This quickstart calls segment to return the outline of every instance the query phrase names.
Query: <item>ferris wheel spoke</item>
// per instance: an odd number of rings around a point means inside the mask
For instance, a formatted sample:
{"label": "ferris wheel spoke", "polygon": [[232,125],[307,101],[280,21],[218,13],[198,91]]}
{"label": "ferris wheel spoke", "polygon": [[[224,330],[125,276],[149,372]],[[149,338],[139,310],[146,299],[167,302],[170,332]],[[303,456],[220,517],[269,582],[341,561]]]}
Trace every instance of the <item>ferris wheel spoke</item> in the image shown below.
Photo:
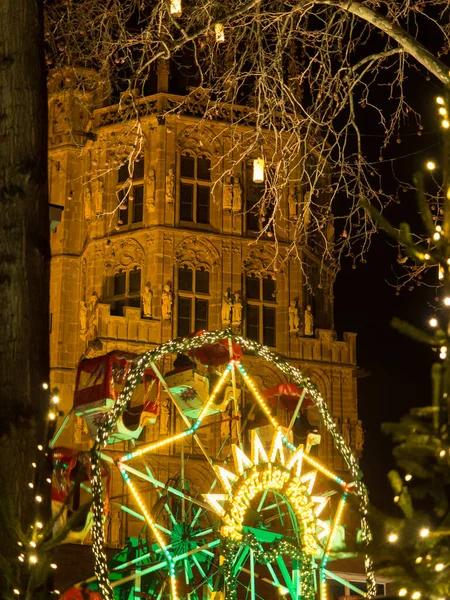
{"label": "ferris wheel spoke", "polygon": [[195,555],[193,555],[193,561],[206,582],[209,588],[212,590],[212,587],[208,580],[208,578],[205,572],[197,559]]}

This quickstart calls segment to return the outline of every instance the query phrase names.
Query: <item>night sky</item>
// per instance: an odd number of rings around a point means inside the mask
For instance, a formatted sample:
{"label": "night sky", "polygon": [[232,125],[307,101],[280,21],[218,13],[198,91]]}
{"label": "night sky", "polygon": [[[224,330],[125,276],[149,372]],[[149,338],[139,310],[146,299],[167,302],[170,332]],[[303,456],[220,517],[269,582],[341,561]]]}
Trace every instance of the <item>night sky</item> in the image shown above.
{"label": "night sky", "polygon": [[[436,291],[422,284],[410,291],[407,286],[396,296],[394,270],[399,271],[397,246],[382,232],[374,237],[365,265],[360,263],[353,271],[351,260],[344,264],[335,287],[335,324],[340,336],[344,330],[357,332],[358,367],[370,372],[369,376],[358,380],[359,412],[366,431],[364,452],[361,463],[372,500],[376,506],[385,510],[392,509],[392,493],[386,477],[388,470],[394,466],[390,439],[380,432],[381,423],[396,421],[412,407],[431,403],[430,367],[436,355],[430,348],[402,335],[391,327],[390,320],[396,316],[417,326],[427,328],[428,320],[434,313]],[[397,190],[398,180],[411,182],[413,173],[419,170],[425,171],[424,166],[427,160],[433,159],[439,164],[441,139],[439,132],[440,128],[435,99],[442,91],[438,84],[420,73],[412,75],[406,86],[407,98],[422,115],[423,135],[417,136],[418,127],[413,120],[402,129],[399,136],[402,143],[393,142],[383,153],[386,162],[377,165],[383,172],[382,187],[391,191]],[[399,204],[393,204],[385,213],[396,226],[402,221],[409,222],[413,231],[421,227],[415,194],[399,190]],[[367,143],[368,155],[374,162],[378,160],[380,140],[372,123],[368,130]],[[437,281],[434,272],[427,281]]]}

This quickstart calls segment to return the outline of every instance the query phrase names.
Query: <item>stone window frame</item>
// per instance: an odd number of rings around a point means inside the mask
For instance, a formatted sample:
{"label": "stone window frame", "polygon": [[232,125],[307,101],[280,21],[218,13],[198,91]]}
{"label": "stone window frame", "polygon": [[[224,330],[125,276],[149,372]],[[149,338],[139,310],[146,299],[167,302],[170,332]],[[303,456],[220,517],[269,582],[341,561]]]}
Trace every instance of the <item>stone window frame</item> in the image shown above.
{"label": "stone window frame", "polygon": [[[121,204],[122,195],[128,199],[126,201],[127,207],[126,211],[119,208],[118,215],[118,225],[120,231],[125,231],[131,229],[135,229],[143,226],[144,220],[145,190],[145,168],[146,160],[144,151],[134,160],[134,164],[142,162],[142,174],[137,177],[134,176],[134,170],[132,176],[129,175],[128,168],[128,162],[125,162],[117,171],[116,192],[117,202]],[[135,210],[136,208],[134,190],[136,188],[142,188],[142,201],[139,205],[140,209],[140,219],[135,220]],[[122,170],[128,176],[121,181],[120,179]]]}
{"label": "stone window frame", "polygon": [[[243,285],[245,297],[245,336],[269,347],[276,348],[277,298],[276,300],[277,286],[277,279],[272,271],[263,273],[255,270],[248,270],[243,273]],[[257,331],[257,335],[252,337],[249,320],[250,314],[252,308],[258,308],[258,319],[256,327]],[[259,287],[258,298],[253,298],[248,296],[248,279],[259,280]],[[274,299],[270,300],[264,297],[264,281],[270,281],[276,282],[273,289]],[[267,327],[268,313],[265,317],[265,310],[273,312],[273,328]],[[273,338],[270,337],[270,328],[273,332]]]}
{"label": "stone window frame", "polygon": [[[196,301],[205,302],[207,308],[206,323],[206,327],[200,327],[209,331],[210,313],[210,308],[212,297],[211,291],[212,287],[213,272],[210,266],[204,263],[199,264],[184,260],[176,264],[176,270],[174,278],[175,284],[175,288],[177,292],[176,299],[176,329],[178,337],[185,336],[198,330],[197,326],[198,320],[196,306]],[[189,327],[190,331],[186,332],[180,329],[180,299],[190,299],[191,303],[189,321]],[[192,272],[192,290],[182,290],[179,285],[180,281],[179,276],[179,271],[183,269],[190,269]],[[197,280],[196,271],[208,272],[209,276],[208,287],[208,293],[197,291]]]}
{"label": "stone window frame", "polygon": [[[142,300],[141,302],[142,291],[142,266],[138,263],[134,262],[126,267],[124,266],[118,265],[110,275],[108,285],[108,302],[111,306],[111,310],[110,314],[114,316],[123,316],[123,306],[129,306],[141,309]],[[123,293],[115,294],[115,290],[116,276],[121,273],[125,273],[125,289]],[[139,290],[130,291],[130,273],[135,272],[140,270],[139,286]],[[119,309],[115,307],[116,303],[122,303],[122,314],[120,314]]]}
{"label": "stone window frame", "polygon": [[[181,225],[203,229],[211,229],[212,203],[212,197],[213,183],[212,179],[213,161],[213,155],[207,150],[188,146],[181,148],[178,152],[177,183],[178,207],[178,222]],[[193,185],[192,216],[192,220],[187,220],[182,218],[181,204],[182,204],[182,184]],[[209,188],[208,208],[208,218],[207,222],[198,222],[198,187],[205,187]],[[205,158],[209,160],[210,166],[210,175],[209,180],[198,178],[198,158]],[[183,156],[191,156],[194,160],[194,176],[190,177],[182,174],[182,162]]]}

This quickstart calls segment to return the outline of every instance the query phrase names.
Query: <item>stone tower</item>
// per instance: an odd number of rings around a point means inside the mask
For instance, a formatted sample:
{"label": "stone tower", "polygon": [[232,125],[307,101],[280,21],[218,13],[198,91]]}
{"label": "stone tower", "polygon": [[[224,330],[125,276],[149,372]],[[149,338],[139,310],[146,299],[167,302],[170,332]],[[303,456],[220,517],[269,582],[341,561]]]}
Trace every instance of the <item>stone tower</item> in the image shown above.
{"label": "stone tower", "polygon": [[[81,358],[97,356],[117,349],[141,354],[165,341],[200,330],[220,330],[228,327],[267,346],[299,366],[320,389],[337,423],[356,429],[357,417],[355,334],[345,333],[340,341],[333,330],[333,293],[319,247],[306,238],[292,259],[285,254],[293,239],[288,219],[306,219],[305,200],[297,186],[295,170],[277,205],[279,222],[285,226],[273,230],[270,205],[263,216],[254,208],[264,191],[264,185],[253,182],[253,156],[239,157],[252,121],[245,119],[245,108],[223,104],[215,119],[203,119],[208,100],[206,92],[200,89],[186,97],[169,93],[167,67],[163,64],[158,67],[159,86],[155,94],[143,98],[128,92],[115,103],[89,83],[91,73],[79,70],[75,76],[85,80],[83,95],[70,93],[71,77],[52,79],[50,90],[50,202],[64,207],[60,224],[51,235],[51,383],[60,389],[62,410],[71,411],[77,364]],[[83,423],[72,416],[57,444],[86,449],[90,442]],[[283,381],[276,369],[249,358],[245,367],[263,389]],[[325,434],[318,455],[336,471],[344,466]],[[306,416],[308,423],[321,430],[318,416],[312,409]],[[130,523],[122,528],[122,541],[133,528]],[[229,125],[239,113],[241,125]],[[117,530],[111,538],[117,545]],[[155,429],[153,439],[162,433]]]}

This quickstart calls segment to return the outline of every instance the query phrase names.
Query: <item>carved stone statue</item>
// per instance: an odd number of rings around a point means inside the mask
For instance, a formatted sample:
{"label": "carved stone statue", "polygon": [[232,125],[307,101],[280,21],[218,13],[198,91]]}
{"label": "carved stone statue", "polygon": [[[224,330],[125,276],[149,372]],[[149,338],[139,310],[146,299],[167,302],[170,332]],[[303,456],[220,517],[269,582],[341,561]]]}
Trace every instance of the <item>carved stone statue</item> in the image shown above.
{"label": "carved stone statue", "polygon": [[152,318],[152,307],[153,293],[151,289],[151,285],[150,282],[147,282],[144,288],[142,295],[142,310],[144,318]]}
{"label": "carved stone statue", "polygon": [[289,308],[289,330],[292,334],[298,332],[299,328],[299,314],[297,302],[296,300],[291,300]]}
{"label": "carved stone statue", "polygon": [[172,316],[172,307],[173,297],[171,287],[169,283],[166,283],[163,288],[162,297],[162,320],[171,320]]}
{"label": "carved stone statue", "polygon": [[223,295],[222,306],[222,325],[230,325],[230,318],[232,310],[232,299],[231,290],[229,287]]}
{"label": "carved stone statue", "polygon": [[161,409],[159,417],[160,427],[160,436],[165,436],[169,434],[170,424],[170,402],[169,398],[165,398],[161,404]]}
{"label": "carved stone statue", "polygon": [[296,189],[295,187],[291,187],[289,188],[288,199],[288,203],[289,217],[294,218],[298,217],[297,216],[298,205],[297,200]]}
{"label": "carved stone statue", "polygon": [[311,305],[307,305],[304,315],[304,335],[307,336],[314,336],[314,317],[311,311]]}
{"label": "carved stone statue", "polygon": [[92,201],[92,192],[90,186],[86,186],[84,192],[84,215],[85,219],[89,221],[92,220],[94,214],[93,210]]}
{"label": "carved stone statue", "polygon": [[97,339],[98,335],[98,306],[97,306],[99,299],[97,292],[94,291],[89,302],[88,313],[87,341],[93,340]]}
{"label": "carved stone statue", "polygon": [[348,417],[344,417],[342,425],[342,431],[341,431],[344,442],[349,446],[350,446],[351,440],[351,425],[349,421]]}
{"label": "carved stone statue", "polygon": [[155,208],[155,200],[156,180],[156,176],[155,169],[151,168],[148,172],[146,183],[146,192],[147,208],[149,212],[154,212]]}
{"label": "carved stone statue", "polygon": [[166,176],[166,201],[169,206],[173,206],[175,199],[175,176],[174,169],[170,168]]}
{"label": "carved stone statue", "polygon": [[238,212],[242,210],[242,190],[239,177],[235,177],[234,179],[233,188],[233,201],[232,206],[233,212]]}
{"label": "carved stone statue", "polygon": [[87,311],[86,302],[82,300],[81,300],[79,304],[80,305],[79,312],[79,313],[81,336],[82,339],[85,340],[87,329]]}
{"label": "carved stone statue", "polygon": [[363,450],[364,442],[364,431],[361,420],[358,420],[356,425],[355,428],[355,450],[357,451],[361,451]]}
{"label": "carved stone statue", "polygon": [[232,315],[232,325],[240,325],[242,321],[242,300],[240,291],[236,291],[233,296]]}
{"label": "carved stone statue", "polygon": [[101,179],[100,179],[93,180],[93,188],[94,200],[95,212],[98,214],[102,212],[103,208],[104,183]]}
{"label": "carved stone statue", "polygon": [[121,540],[121,529],[122,523],[121,518],[121,511],[117,510],[111,512],[110,531],[110,538],[109,542],[111,546],[117,547],[120,546]]}
{"label": "carved stone statue", "polygon": [[233,185],[231,181],[231,177],[229,176],[225,178],[225,182],[223,185],[223,207],[224,211],[230,212],[233,207]]}

